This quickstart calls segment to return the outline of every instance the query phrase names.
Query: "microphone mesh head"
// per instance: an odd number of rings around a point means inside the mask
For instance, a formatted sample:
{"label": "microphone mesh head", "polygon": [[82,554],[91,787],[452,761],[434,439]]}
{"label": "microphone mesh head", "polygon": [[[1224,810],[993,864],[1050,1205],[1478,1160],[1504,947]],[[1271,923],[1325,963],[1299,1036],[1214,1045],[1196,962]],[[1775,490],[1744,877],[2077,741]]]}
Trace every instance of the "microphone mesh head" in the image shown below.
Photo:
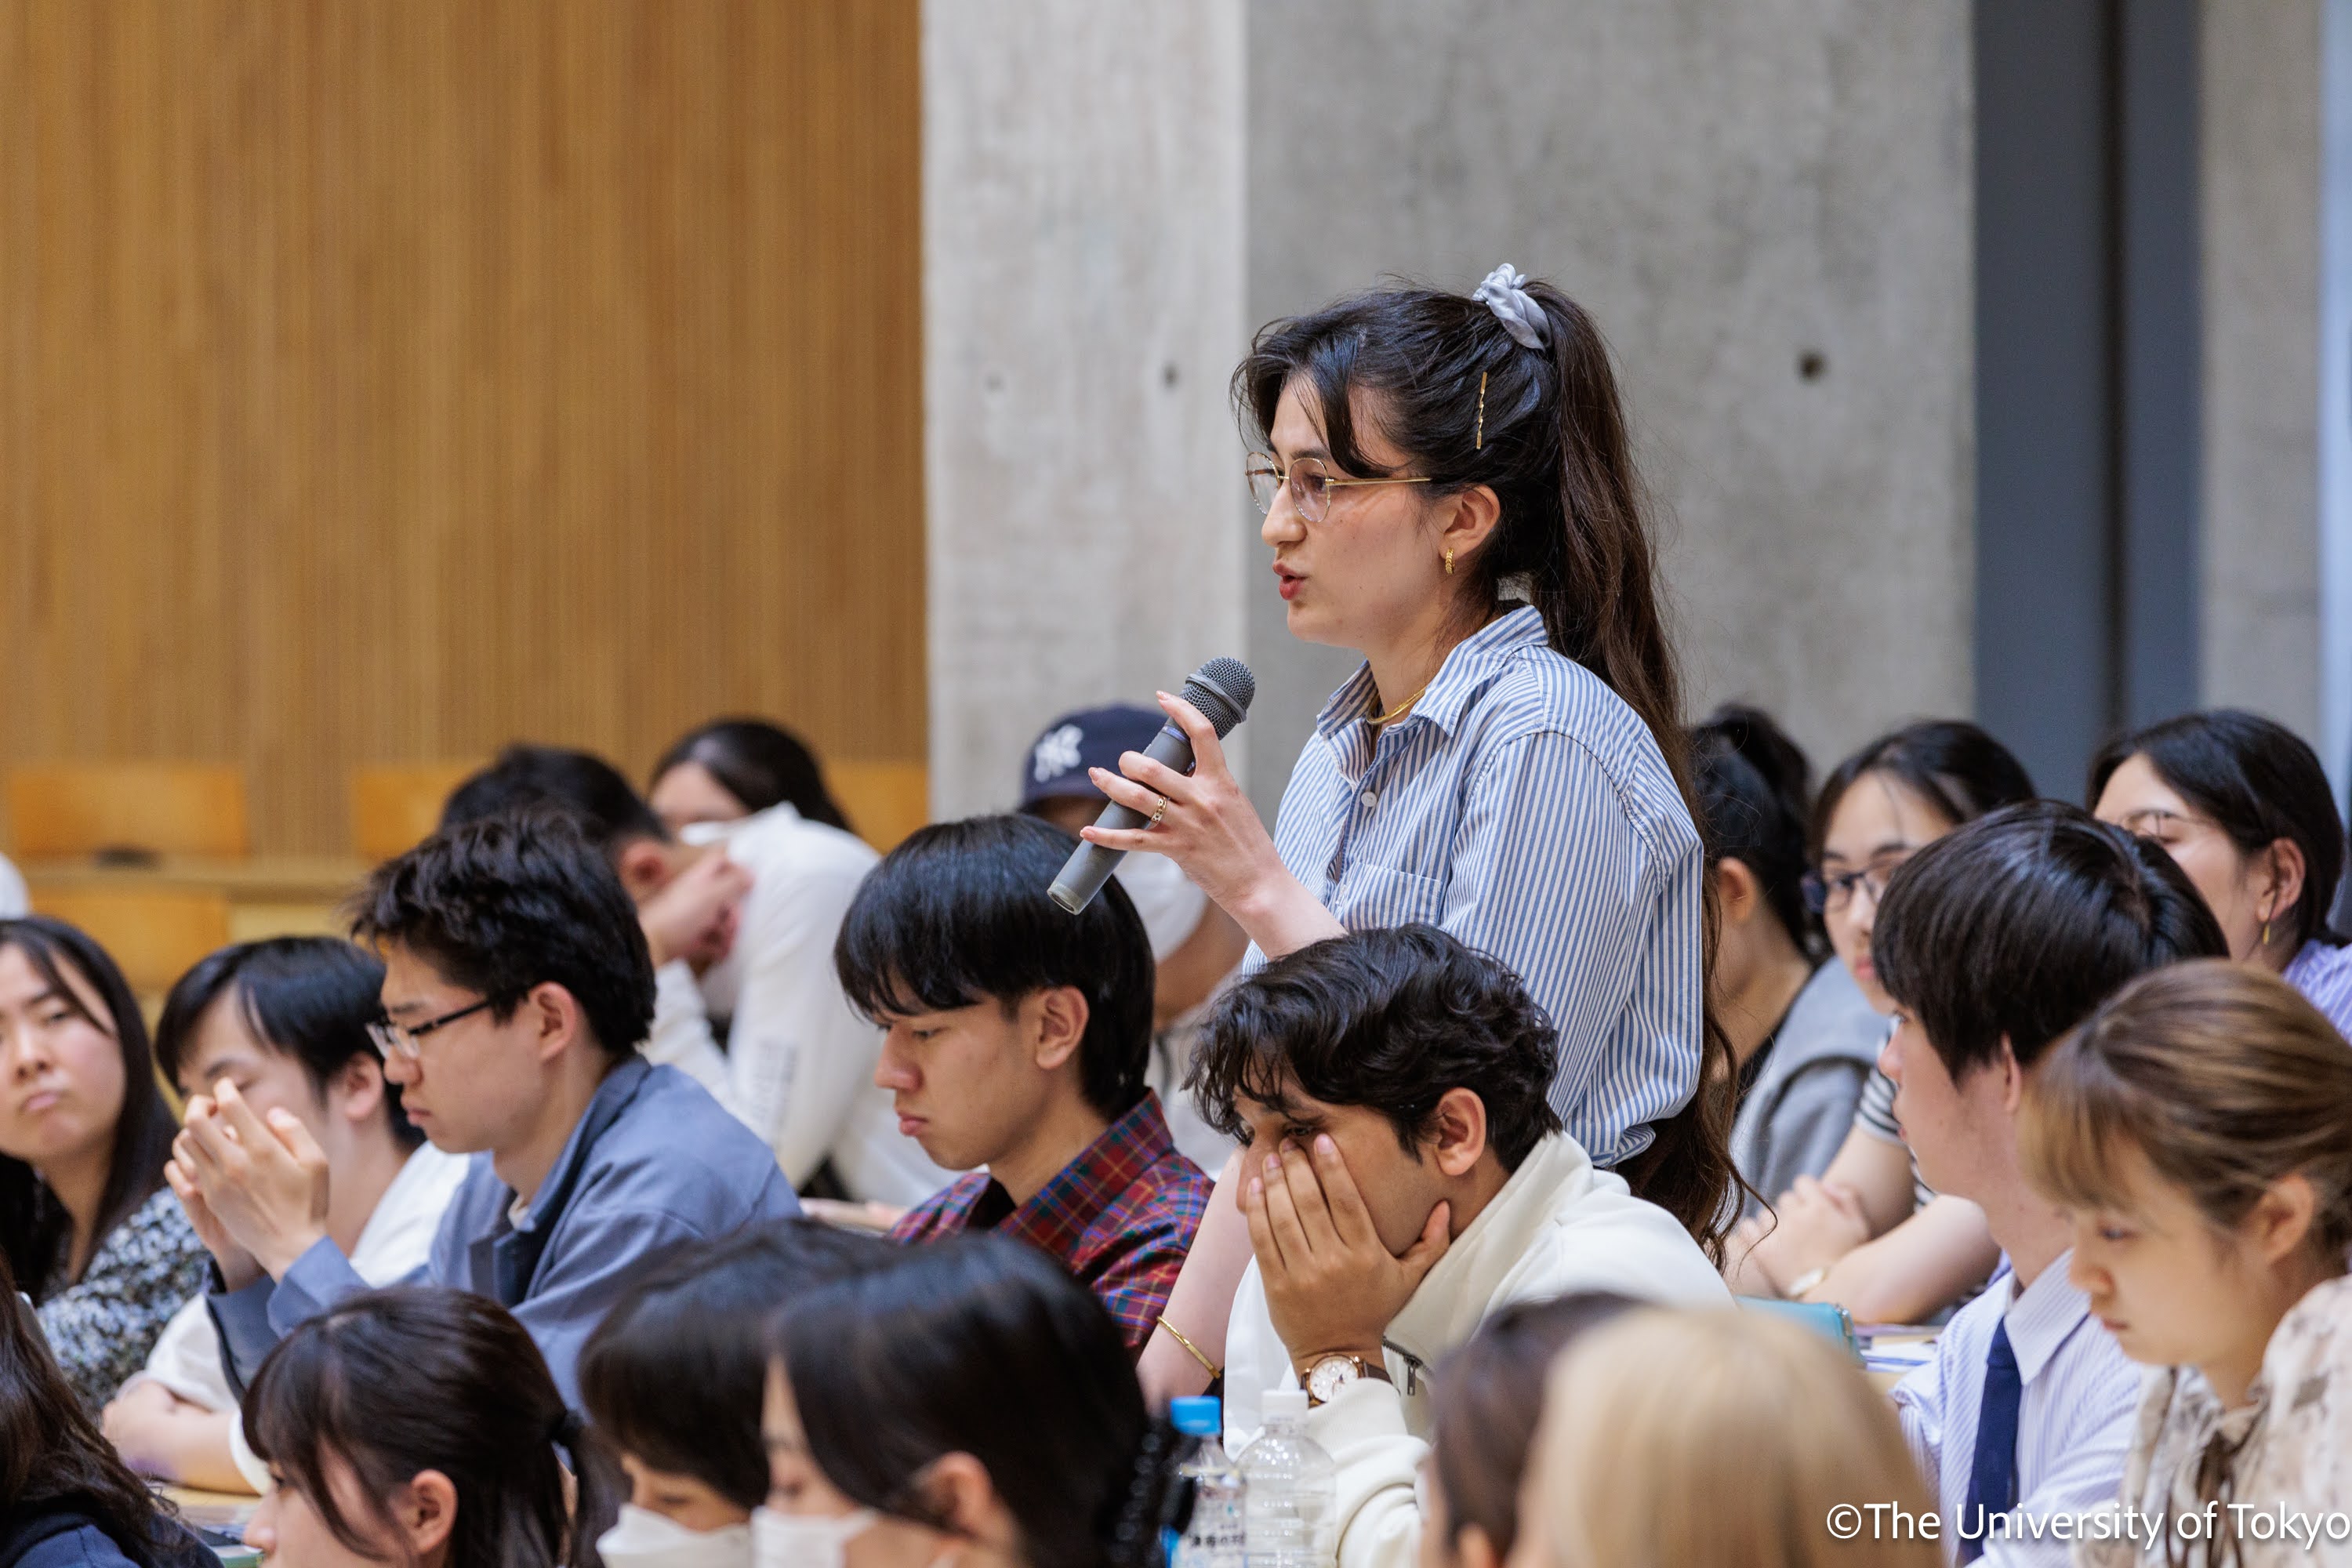
{"label": "microphone mesh head", "polygon": [[1208,660],[1187,679],[1181,694],[1209,720],[1221,739],[1241,721],[1255,697],[1255,678],[1245,664],[1237,658],[1223,657]]}

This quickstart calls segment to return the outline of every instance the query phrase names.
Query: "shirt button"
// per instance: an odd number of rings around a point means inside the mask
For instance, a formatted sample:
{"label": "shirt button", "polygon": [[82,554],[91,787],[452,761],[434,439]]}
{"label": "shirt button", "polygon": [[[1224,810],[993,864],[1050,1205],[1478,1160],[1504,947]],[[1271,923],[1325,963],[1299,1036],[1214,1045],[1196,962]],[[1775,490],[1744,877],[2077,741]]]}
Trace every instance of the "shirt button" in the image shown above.
{"label": "shirt button", "polygon": [[1363,791],[1360,797],[1361,804],[1368,808],[1376,805],[1378,797],[1376,792],[1370,790]]}

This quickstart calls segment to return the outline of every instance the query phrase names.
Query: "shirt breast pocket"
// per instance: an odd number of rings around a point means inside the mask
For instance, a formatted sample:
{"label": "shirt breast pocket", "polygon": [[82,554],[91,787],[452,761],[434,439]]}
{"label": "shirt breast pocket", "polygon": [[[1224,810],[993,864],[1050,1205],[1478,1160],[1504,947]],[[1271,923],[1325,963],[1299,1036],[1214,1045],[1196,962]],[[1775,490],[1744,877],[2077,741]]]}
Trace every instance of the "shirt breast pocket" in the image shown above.
{"label": "shirt breast pocket", "polygon": [[1389,867],[1360,863],[1348,868],[1342,877],[1332,913],[1349,931],[1394,927],[1416,921],[1438,923],[1444,909],[1445,884],[1443,879]]}

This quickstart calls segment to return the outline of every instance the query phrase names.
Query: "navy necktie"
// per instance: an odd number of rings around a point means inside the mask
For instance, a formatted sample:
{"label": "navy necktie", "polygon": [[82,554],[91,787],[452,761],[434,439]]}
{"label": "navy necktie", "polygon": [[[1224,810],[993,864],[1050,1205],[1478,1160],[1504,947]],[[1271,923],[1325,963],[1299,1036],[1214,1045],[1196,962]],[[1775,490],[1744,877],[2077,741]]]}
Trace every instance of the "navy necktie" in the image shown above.
{"label": "navy necktie", "polygon": [[[2019,1502],[2016,1450],[2022,1384],[2019,1367],[2004,1321],[1996,1330],[1987,1357],[1969,1483],[1959,1525],[1963,1531],[1978,1530],[1980,1506],[1987,1531],[1991,1518],[2007,1512]],[[1958,1541],[1958,1562],[1964,1564],[1974,1562],[1984,1552],[1985,1541],[1982,1536]]]}

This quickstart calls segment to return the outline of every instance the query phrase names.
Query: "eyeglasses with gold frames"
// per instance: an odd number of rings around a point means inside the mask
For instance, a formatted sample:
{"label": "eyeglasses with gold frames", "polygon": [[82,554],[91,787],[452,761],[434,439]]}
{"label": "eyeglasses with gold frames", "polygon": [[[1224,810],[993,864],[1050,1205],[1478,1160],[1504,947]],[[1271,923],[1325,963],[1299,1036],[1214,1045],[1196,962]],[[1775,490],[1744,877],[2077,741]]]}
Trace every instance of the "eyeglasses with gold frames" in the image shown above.
{"label": "eyeglasses with gold frames", "polygon": [[1295,510],[1305,521],[1317,522],[1327,517],[1333,489],[1431,483],[1429,476],[1370,479],[1335,479],[1318,458],[1303,457],[1295,460],[1286,471],[1270,454],[1255,453],[1246,459],[1245,472],[1255,505],[1262,513],[1268,512],[1276,495],[1287,488]]}

